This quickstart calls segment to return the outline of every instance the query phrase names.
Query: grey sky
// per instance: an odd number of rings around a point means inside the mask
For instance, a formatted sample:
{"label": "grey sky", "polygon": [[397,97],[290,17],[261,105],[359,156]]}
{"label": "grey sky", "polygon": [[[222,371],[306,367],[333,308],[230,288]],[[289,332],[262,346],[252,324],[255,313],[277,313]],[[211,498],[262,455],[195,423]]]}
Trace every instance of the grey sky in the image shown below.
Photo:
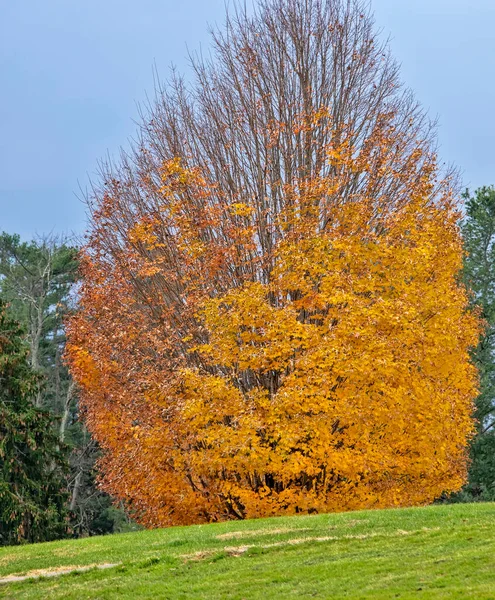
{"label": "grey sky", "polygon": [[[207,24],[223,21],[224,0],[12,0],[0,0],[0,200],[0,229],[30,237],[36,233],[83,232],[86,211],[75,195],[95,170],[97,159],[109,152],[114,154],[135,130],[136,104],[153,90],[152,66],[155,61],[159,74],[166,75],[169,64],[175,63],[181,71],[187,69],[186,44],[191,50],[208,44]],[[462,169],[465,184],[474,187],[495,182],[495,164],[492,143],[495,138],[495,50],[495,0],[373,0],[376,17],[384,35],[391,35],[393,53],[402,64],[403,80],[415,91],[418,98],[440,121],[441,160],[454,163]]]}

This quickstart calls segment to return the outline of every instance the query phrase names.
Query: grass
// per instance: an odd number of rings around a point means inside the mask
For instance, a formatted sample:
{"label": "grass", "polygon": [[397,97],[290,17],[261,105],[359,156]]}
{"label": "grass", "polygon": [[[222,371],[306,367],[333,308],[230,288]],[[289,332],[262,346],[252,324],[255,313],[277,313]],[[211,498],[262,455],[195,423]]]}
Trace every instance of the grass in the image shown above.
{"label": "grass", "polygon": [[[278,518],[166,529],[0,549],[0,577],[48,569],[47,573],[69,567],[93,566],[88,570],[0,585],[0,598],[13,599],[193,599],[197,598],[247,600],[258,598],[265,600],[292,598],[407,599],[411,598],[495,600],[495,504],[467,504],[409,509],[356,512],[352,513]],[[94,566],[108,563],[118,565],[102,570]]]}

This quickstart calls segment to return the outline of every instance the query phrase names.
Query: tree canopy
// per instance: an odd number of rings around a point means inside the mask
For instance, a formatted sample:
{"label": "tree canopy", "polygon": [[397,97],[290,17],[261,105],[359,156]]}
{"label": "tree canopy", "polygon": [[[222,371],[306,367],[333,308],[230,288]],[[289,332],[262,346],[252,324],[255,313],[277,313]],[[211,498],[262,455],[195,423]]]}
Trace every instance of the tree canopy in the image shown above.
{"label": "tree canopy", "polygon": [[70,323],[68,348],[72,371],[81,386],[87,424],[104,450],[103,466],[105,488],[125,502],[144,525],[161,525],[289,513],[419,504],[461,487],[466,477],[466,445],[473,432],[472,409],[478,380],[468,352],[477,342],[479,325],[459,276],[463,255],[459,227],[458,198],[454,177],[437,169],[434,128],[412,95],[401,86],[397,67],[386,46],[377,40],[367,3],[356,0],[275,0],[260,2],[252,15],[235,8],[223,30],[214,32],[212,58],[193,57],[195,83],[188,85],[178,75],[163,86],[143,119],[140,139],[118,164],[105,164],[91,200],[91,231],[82,258],[81,310]]}

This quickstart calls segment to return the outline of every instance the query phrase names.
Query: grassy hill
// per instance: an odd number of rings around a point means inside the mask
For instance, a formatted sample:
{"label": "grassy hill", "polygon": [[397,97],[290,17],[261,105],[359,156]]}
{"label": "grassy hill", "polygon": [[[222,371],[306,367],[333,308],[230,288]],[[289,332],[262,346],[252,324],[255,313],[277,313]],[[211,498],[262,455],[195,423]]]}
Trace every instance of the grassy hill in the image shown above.
{"label": "grassy hill", "polygon": [[165,599],[224,598],[229,599],[342,598],[363,599],[422,598],[495,599],[495,503],[447,506],[268,519],[166,529],[0,549],[0,577],[29,575],[26,580],[0,584],[0,598],[17,599]]}

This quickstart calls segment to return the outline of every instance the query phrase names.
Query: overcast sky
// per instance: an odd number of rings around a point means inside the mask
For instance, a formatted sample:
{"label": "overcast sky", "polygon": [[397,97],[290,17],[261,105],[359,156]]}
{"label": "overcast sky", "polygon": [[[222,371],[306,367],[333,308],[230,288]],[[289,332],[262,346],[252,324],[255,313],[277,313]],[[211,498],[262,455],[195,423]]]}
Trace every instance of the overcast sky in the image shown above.
{"label": "overcast sky", "polygon": [[[153,63],[164,77],[171,62],[187,71],[187,47],[194,49],[208,45],[207,24],[223,22],[224,0],[14,0],[0,0],[0,231],[18,232],[25,238],[44,233],[82,233],[85,223],[85,208],[76,195],[94,173],[98,157],[115,153],[135,130],[136,107],[153,89]],[[376,19],[385,36],[390,36],[393,53],[402,64],[402,78],[434,116],[439,116],[440,158],[461,168],[466,186],[475,187],[495,182],[495,154],[493,148],[495,137],[495,0],[374,0]]]}

